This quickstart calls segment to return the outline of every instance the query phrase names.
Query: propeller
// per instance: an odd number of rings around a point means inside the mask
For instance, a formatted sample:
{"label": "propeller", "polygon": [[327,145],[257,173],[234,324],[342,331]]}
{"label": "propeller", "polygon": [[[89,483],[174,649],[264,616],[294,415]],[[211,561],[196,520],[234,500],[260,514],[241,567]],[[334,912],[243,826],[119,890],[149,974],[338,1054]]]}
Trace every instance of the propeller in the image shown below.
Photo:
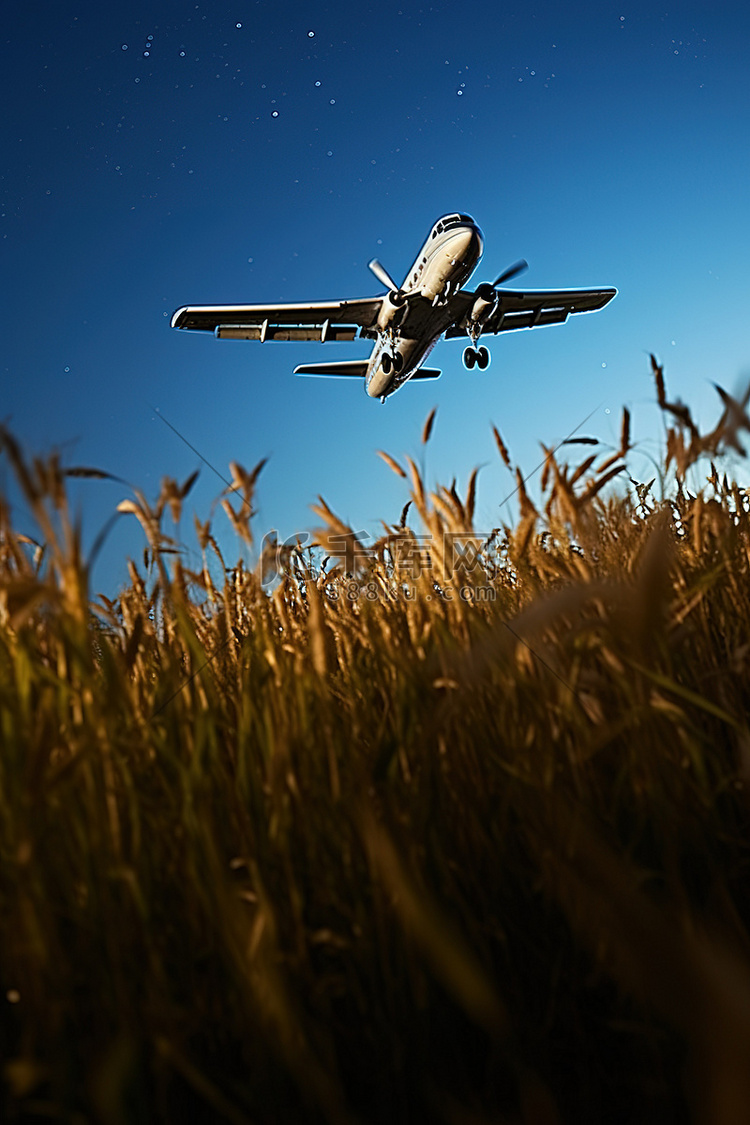
{"label": "propeller", "polygon": [[525,259],[520,259],[504,271],[492,284],[484,283],[477,287],[476,293],[484,300],[490,302],[494,301],[497,296],[497,287],[528,269],[528,264]]}
{"label": "propeller", "polygon": [[368,264],[368,266],[378,280],[388,289],[390,298],[394,305],[398,306],[403,305],[406,300],[407,295],[395,282],[382,264],[377,258],[373,258]]}
{"label": "propeller", "polygon": [[520,259],[504,271],[494,282],[492,286],[493,289],[499,286],[528,269],[528,264],[525,259]]}

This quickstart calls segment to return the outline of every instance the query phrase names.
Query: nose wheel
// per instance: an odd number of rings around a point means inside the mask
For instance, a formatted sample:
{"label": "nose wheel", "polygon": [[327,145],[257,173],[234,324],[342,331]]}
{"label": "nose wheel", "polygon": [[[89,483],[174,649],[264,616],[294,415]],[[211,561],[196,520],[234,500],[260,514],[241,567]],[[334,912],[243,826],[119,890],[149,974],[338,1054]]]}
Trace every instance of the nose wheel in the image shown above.
{"label": "nose wheel", "polygon": [[476,366],[481,370],[486,370],[490,362],[490,354],[488,350],[484,345],[478,348],[468,347],[464,350],[463,357],[463,362],[466,369],[471,370]]}

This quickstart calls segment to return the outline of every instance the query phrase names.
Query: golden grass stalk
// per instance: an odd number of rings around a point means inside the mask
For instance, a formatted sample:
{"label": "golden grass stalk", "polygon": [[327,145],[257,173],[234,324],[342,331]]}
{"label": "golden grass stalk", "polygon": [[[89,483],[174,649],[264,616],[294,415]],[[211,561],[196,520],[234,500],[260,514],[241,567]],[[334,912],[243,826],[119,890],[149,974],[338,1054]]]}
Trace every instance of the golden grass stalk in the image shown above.
{"label": "golden grass stalk", "polygon": [[[669,421],[659,497],[633,476],[630,417],[624,410],[618,451],[568,464],[548,446],[539,486],[515,467],[520,515],[515,527],[477,528],[477,480],[429,487],[414,462],[380,454],[410,492],[398,523],[366,545],[322,498],[313,509],[321,525],[314,548],[266,542],[254,569],[240,557],[254,542],[252,506],[262,461],[250,472],[232,462],[230,489],[219,498],[238,540],[238,564],[211,519],[194,518],[199,568],[188,568],[175,530],[194,480],[166,480],[154,502],[136,490],[119,507],[140,522],[147,551],[115,598],[90,599],[89,573],[59,457],[30,460],[4,430],[1,447],[31,515],[21,528],[0,498],[0,987],[4,1118],[264,1122],[560,1121],[687,1120],[703,1125],[740,1125],[746,1115],[750,946],[747,851],[750,502],[720,458],[741,448],[748,397],[718,391],[723,413],[711,431],[701,432],[687,407],[668,401],[662,369],[652,357],[658,400]],[[506,446],[493,426],[500,457],[511,468]],[[708,464],[704,487],[685,487]]]}

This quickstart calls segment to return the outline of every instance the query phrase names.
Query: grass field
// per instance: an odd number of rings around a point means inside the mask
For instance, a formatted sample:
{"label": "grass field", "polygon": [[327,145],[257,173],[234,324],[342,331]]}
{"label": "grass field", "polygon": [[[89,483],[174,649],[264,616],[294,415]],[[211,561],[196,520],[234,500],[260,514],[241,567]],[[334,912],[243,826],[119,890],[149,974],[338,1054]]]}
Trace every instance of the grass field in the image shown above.
{"label": "grass field", "polygon": [[[653,360],[657,397],[667,424],[667,444],[657,480],[630,483],[631,442],[627,410],[617,453],[575,446],[547,453],[536,507],[517,469],[520,519],[482,539],[474,530],[475,475],[463,497],[452,487],[428,491],[414,463],[383,457],[404,479],[409,508],[374,546],[364,544],[320,501],[316,552],[266,546],[257,569],[223,558],[210,523],[195,522],[203,567],[189,572],[170,537],[191,485],[166,480],[156,501],[136,493],[120,507],[142,523],[145,550],[117,601],[91,601],[87,565],[66,496],[67,476],[96,474],[26,457],[5,431],[1,453],[13,469],[37,527],[14,528],[0,500],[0,1043],[3,1121],[130,1122],[345,1123],[744,1125],[750,1118],[750,583],[750,494],[725,473],[723,457],[750,427],[744,406],[721,391],[721,417],[711,433],[699,433],[686,407],[668,400],[662,371]],[[232,464],[233,487],[221,499],[244,552],[253,544],[252,501],[260,473]]]}

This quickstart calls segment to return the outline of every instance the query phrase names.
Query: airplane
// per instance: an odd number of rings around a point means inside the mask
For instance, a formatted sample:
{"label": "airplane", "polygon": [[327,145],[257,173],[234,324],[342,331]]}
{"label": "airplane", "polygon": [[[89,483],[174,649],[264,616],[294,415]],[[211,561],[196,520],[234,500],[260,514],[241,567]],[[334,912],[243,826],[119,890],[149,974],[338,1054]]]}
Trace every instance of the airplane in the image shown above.
{"label": "airplane", "polygon": [[422,365],[440,338],[469,338],[462,358],[466,368],[486,369],[490,361],[489,349],[478,343],[483,335],[564,322],[569,314],[598,311],[618,293],[615,288],[521,291],[503,288],[504,284],[529,267],[522,259],[501,273],[493,283],[482,283],[473,290],[464,288],[483,254],[483,234],[471,216],[455,212],[437,220],[401,286],[397,285],[377,258],[369,262],[369,268],[388,291],[382,296],[307,303],[180,307],[170,321],[173,328],[212,331],[218,339],[349,341],[360,338],[376,341],[368,359],[304,364],[294,368],[295,375],[363,377],[366,394],[383,402],[410,380],[440,377],[440,370]]}

